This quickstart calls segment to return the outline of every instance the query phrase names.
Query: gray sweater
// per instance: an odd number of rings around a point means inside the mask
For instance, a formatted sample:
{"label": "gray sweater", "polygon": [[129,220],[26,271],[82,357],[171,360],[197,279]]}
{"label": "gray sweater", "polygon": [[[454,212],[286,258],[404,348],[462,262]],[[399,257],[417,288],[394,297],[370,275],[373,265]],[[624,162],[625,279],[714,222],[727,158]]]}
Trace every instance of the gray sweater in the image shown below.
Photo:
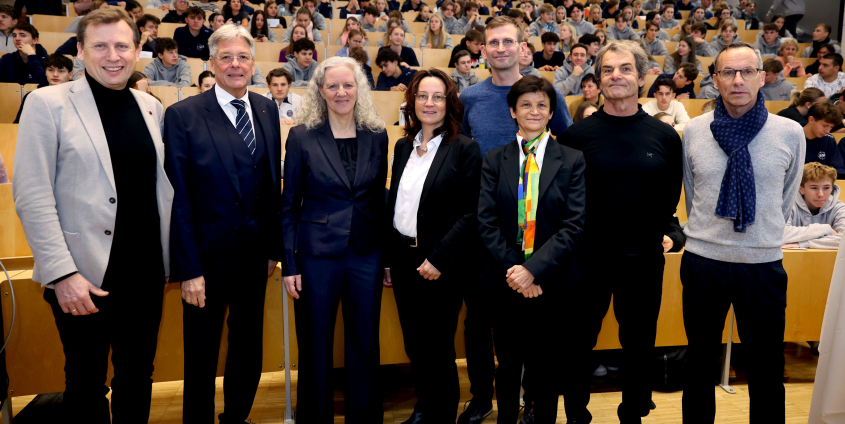
{"label": "gray sweater", "polygon": [[464,78],[456,68],[451,74],[450,77],[456,85],[458,89],[458,94],[468,87],[477,83],[478,79],[474,72],[470,71],[468,76]]}
{"label": "gray sweater", "polygon": [[699,92],[696,96],[697,99],[716,99],[720,95],[719,91],[715,88],[713,80],[713,75],[708,75],[702,79],[700,83],[700,88]]}
{"label": "gray sweater", "polygon": [[[543,32],[542,30],[545,25],[538,19],[533,22],[529,25],[530,35],[532,37],[541,37]],[[560,30],[558,24],[553,20],[551,24],[553,28],[553,32],[559,36],[560,36]]]}
{"label": "gray sweater", "polygon": [[[290,25],[282,35],[281,43],[290,43],[291,39],[292,32],[295,25]],[[315,45],[324,45],[321,34],[316,27],[312,31],[313,41]]]}
{"label": "gray sweater", "polygon": [[788,82],[784,77],[778,76],[776,80],[773,84],[765,84],[761,89],[767,101],[786,101],[790,100],[790,96],[793,89],[792,83]]}
{"label": "gray sweater", "polygon": [[292,87],[306,87],[319,65],[316,60],[311,62],[308,67],[304,68],[299,65],[294,54],[286,55],[287,61],[282,67],[282,69],[287,70],[293,77]]}
{"label": "gray sweater", "polygon": [[[663,72],[667,74],[674,74],[677,70],[681,63],[675,63],[674,58],[670,55],[665,58],[663,69]],[[700,61],[696,60],[696,67],[699,73],[699,74],[703,74],[702,66]],[[684,60],[682,57],[682,64]]]}
{"label": "gray sweater", "polygon": [[768,16],[774,15],[774,13],[778,8],[782,6],[784,16],[799,15],[805,15],[805,0],[775,0],[767,13]]}
{"label": "gray sweater", "polygon": [[696,46],[696,56],[703,57],[715,57],[716,53],[713,49],[711,45],[705,41],[703,41]]}
{"label": "gray sweater", "polygon": [[660,39],[659,37],[655,37],[653,41],[650,44],[643,36],[642,38],[648,50],[648,53],[653,56],[669,56],[668,50],[665,45],[664,40]]}
{"label": "gray sweater", "polygon": [[583,73],[579,76],[572,75],[574,67],[569,59],[568,59],[564,61],[564,65],[559,68],[554,72],[553,85],[560,91],[563,96],[574,95],[582,95],[581,85],[581,81],[585,75],[594,73],[594,68],[590,65],[585,63],[583,66]]}
{"label": "gray sweater", "polygon": [[683,133],[683,148],[684,184],[686,208],[689,219],[684,229],[687,238],[686,249],[691,252],[714,260],[736,263],[764,263],[782,259],[783,229],[802,178],[806,145],[803,130],[796,122],[770,113],[765,125],[748,146],[752,161],[756,187],[756,212],[754,224],[747,226],[745,233],[734,232],[732,220],[720,218],[715,215],[716,205],[728,157],[715,140],[710,129],[714,116],[712,111],[690,120]]}
{"label": "gray sweater", "polygon": [[583,19],[577,24],[573,21],[567,22],[572,25],[576,30],[576,37],[579,37],[585,34],[593,34],[595,31],[595,26],[591,23]]}
{"label": "gray sweater", "polygon": [[773,58],[778,56],[778,51],[780,47],[782,42],[782,38],[778,36],[772,44],[767,44],[763,38],[757,38],[753,46],[755,49],[759,50],[763,58]]}
{"label": "gray sweater", "polygon": [[520,69],[520,75],[525,76],[529,75],[538,77],[542,77],[542,75],[539,70],[538,70],[534,67],[534,63],[532,61],[532,63],[528,65],[524,68]]}
{"label": "gray sweater", "polygon": [[[800,193],[796,193],[792,208],[789,212],[784,233],[784,243],[798,243],[799,247],[815,249],[838,249],[843,231],[845,231],[845,203],[839,200],[840,188],[834,184],[832,192],[827,202],[815,215],[811,213]],[[833,231],[837,232],[834,236]]]}
{"label": "gray sweater", "polygon": [[[447,32],[445,35],[444,49],[453,49],[453,41],[451,36]],[[421,36],[419,48],[424,50],[429,41],[425,32]],[[431,43],[434,47],[439,41],[439,36],[435,35]]]}
{"label": "gray sweater", "polygon": [[150,86],[174,86],[179,88],[191,86],[191,68],[184,56],[179,56],[179,59],[175,65],[168,68],[165,67],[161,59],[157,58],[146,66],[143,73],[152,80]]}
{"label": "gray sweater", "polygon": [[611,25],[607,30],[607,38],[610,40],[630,40],[635,41],[639,38],[636,32],[632,29],[630,25],[626,26],[624,30],[621,31],[617,29],[615,25]]}

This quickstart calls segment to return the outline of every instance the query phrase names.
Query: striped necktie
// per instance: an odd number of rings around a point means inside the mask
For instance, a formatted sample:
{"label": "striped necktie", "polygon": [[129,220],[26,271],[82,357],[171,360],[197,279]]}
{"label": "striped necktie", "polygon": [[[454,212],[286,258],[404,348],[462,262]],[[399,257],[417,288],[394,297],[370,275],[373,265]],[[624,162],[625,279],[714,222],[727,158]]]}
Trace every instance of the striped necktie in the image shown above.
{"label": "striped necktie", "polygon": [[231,103],[237,110],[235,127],[242,138],[251,154],[254,154],[255,148],[255,136],[249,116],[246,110],[246,103],[242,100],[236,99],[231,101]]}

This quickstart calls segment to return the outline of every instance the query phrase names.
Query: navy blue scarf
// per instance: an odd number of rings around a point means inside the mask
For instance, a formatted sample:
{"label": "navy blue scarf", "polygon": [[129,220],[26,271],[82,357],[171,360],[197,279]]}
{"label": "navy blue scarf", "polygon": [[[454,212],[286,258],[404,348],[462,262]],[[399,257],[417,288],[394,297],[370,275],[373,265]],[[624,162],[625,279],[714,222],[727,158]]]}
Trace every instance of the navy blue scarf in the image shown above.
{"label": "navy blue scarf", "polygon": [[727,167],[722,181],[716,208],[715,215],[721,218],[734,220],[734,232],[745,232],[746,226],[751,225],[755,222],[756,203],[756,191],[754,174],[748,144],[755,138],[766,122],[768,115],[768,111],[765,106],[765,99],[762,92],[758,92],[757,101],[753,108],[737,119],[732,118],[727,111],[720,96],[716,103],[714,113],[714,120],[710,125],[713,136],[721,148],[728,156]]}

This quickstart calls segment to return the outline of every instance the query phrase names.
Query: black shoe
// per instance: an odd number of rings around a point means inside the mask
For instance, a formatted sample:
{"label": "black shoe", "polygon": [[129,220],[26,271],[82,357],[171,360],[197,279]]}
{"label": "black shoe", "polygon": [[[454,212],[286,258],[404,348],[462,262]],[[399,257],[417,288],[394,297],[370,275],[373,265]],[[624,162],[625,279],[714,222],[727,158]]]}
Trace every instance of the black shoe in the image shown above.
{"label": "black shoe", "polygon": [[464,412],[458,418],[457,424],[479,424],[488,416],[493,412],[492,400],[482,401],[474,398],[469,401],[469,406],[465,408]]}
{"label": "black shoe", "polygon": [[566,424],[590,424],[592,420],[592,415],[587,410],[587,415],[588,416],[577,419],[567,419]]}
{"label": "black shoe", "polygon": [[422,414],[419,412],[414,411],[416,412],[413,412],[409,419],[403,422],[402,424],[417,424],[422,422]]}
{"label": "black shoe", "polygon": [[526,405],[522,416],[520,420],[520,424],[534,424],[534,419],[533,406],[531,405]]}

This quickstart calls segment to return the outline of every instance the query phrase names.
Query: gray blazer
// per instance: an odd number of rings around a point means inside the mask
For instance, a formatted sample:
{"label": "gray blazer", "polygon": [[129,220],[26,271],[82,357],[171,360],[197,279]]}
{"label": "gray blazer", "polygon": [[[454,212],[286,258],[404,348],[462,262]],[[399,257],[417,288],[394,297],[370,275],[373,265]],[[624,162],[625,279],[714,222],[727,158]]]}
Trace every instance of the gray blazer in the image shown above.
{"label": "gray blazer", "polygon": [[[105,232],[114,229],[117,208],[108,200],[117,196],[108,145],[92,92],[86,78],[69,83],[41,88],[29,95],[21,116],[19,133],[17,141],[13,179],[13,192],[16,209],[34,257],[33,280],[45,285],[76,270],[97,287],[101,286],[108,262],[113,238]],[[164,148],[162,141],[163,109],[161,103],[145,93],[132,90],[146,122],[156,148],[157,164],[156,194],[160,219],[164,269],[169,276],[169,232],[173,190],[163,168]]]}

